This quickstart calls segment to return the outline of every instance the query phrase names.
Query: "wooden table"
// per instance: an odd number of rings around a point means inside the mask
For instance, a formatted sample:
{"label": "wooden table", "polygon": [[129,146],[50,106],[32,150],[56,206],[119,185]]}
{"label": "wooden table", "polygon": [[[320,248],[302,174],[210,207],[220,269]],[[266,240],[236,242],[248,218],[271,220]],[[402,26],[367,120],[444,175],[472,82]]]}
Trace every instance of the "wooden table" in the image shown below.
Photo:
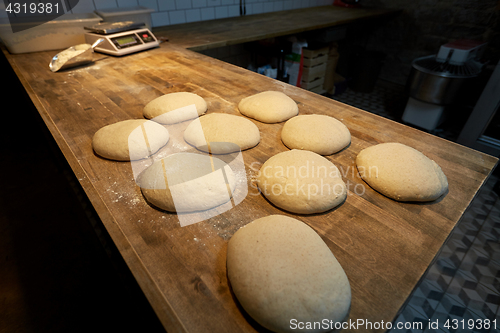
{"label": "wooden table", "polygon": [[[120,58],[104,56],[92,65],[56,73],[49,72],[48,65],[54,51],[12,55],[4,50],[5,54],[74,172],[112,238],[164,326],[170,332],[250,332],[263,330],[237,306],[228,284],[225,265],[227,242],[237,229],[257,218],[273,214],[281,214],[296,217],[316,230],[333,252],[345,270],[352,287],[352,305],[350,320],[365,319],[373,322],[392,321],[424,274],[475,195],[490,174],[498,159],[392,121],[321,96],[210,58],[170,43],[163,43],[159,48]],[[134,180],[130,163],[105,160],[95,155],[91,146],[92,136],[100,127],[126,119],[141,118],[144,105],[159,95],[180,91],[191,91],[207,99],[209,112],[223,112],[238,115],[237,105],[241,98],[265,90],[281,90],[298,103],[300,114],[317,113],[331,115],[344,122],[352,133],[352,142],[348,148],[327,158],[344,171],[344,179],[350,190],[346,202],[332,211],[310,216],[296,216],[274,207],[256,191],[253,180],[258,166],[277,153],[288,150],[280,141],[281,124],[266,124],[254,121],[261,131],[261,142],[257,147],[243,152],[249,185],[247,198],[234,208],[208,220],[181,228],[176,214],[158,211],[147,204]],[[400,203],[387,198],[369,188],[357,175],[354,157],[364,148],[381,142],[401,142],[421,151],[441,166],[449,181],[449,192],[443,199],[430,203]]]}

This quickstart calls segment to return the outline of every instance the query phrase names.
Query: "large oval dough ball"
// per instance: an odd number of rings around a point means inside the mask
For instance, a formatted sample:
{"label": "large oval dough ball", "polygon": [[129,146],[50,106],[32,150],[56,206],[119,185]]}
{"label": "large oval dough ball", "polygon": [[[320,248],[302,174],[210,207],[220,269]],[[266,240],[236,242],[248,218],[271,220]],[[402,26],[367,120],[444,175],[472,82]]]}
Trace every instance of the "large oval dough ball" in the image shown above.
{"label": "large oval dough ball", "polygon": [[260,141],[260,133],[258,127],[251,121],[246,118],[229,114],[217,113],[213,113],[194,120],[186,129],[184,133],[184,139],[190,144],[203,151],[218,154],[223,154],[230,153],[251,148],[257,145]]}
{"label": "large oval dough ball", "polygon": [[94,135],[92,141],[92,145],[95,152],[102,157],[114,160],[122,161],[137,160],[145,158],[155,153],[168,142],[169,138],[168,130],[158,123],[142,119],[134,119],[132,120],[127,120],[106,126],[98,130]]}
{"label": "large oval dough ball", "polygon": [[[207,111],[207,103],[202,97],[196,94],[188,92],[174,92],[176,93],[171,93],[158,97],[147,104],[144,108],[143,113],[144,117],[158,122],[164,124],[173,124],[196,118],[197,116],[202,115]],[[195,105],[196,111],[189,106]]]}
{"label": "large oval dough ball", "polygon": [[309,150],[317,153],[321,155],[330,155],[339,151],[346,147],[351,142],[351,136],[349,130],[343,123],[332,117],[324,115],[299,115],[288,120],[283,126],[281,134],[281,139],[286,146],[291,149],[296,149]]}
{"label": "large oval dough ball", "polygon": [[433,161],[417,150],[399,143],[384,143],[366,148],[359,153],[356,159],[357,168],[362,179],[368,183],[372,188],[390,198],[400,201],[431,201],[437,199],[447,191],[448,187],[448,181],[438,164]]}
{"label": "large oval dough ball", "polygon": [[291,320],[295,318],[299,322],[320,322],[327,319],[332,328],[335,322],[341,322],[347,319],[350,310],[351,292],[349,281],[343,269],[326,244],[314,230],[301,221],[281,215],[271,215],[254,221],[238,230],[229,241],[227,252],[227,273],[233,292],[246,312],[261,325],[275,332],[326,332],[330,329],[303,330],[291,328]]}
{"label": "large oval dough ball", "polygon": [[287,211],[299,214],[310,214],[324,212],[336,207],[346,199],[347,191],[345,184],[337,167],[327,159],[313,152],[302,150],[291,150],[274,155],[264,163],[259,171],[257,178],[257,185],[266,198],[275,205]]}
{"label": "large oval dough ball", "polygon": [[236,178],[231,168],[220,159],[206,155],[191,153],[175,153],[155,162],[141,173],[137,179],[137,183],[148,202],[161,209],[172,212],[187,212],[204,211],[216,207],[229,201],[236,186]]}
{"label": "large oval dough ball", "polygon": [[241,100],[238,106],[240,112],[244,115],[265,123],[275,123],[282,122],[298,114],[298,107],[295,101],[285,94],[278,91],[266,91],[245,98]]}

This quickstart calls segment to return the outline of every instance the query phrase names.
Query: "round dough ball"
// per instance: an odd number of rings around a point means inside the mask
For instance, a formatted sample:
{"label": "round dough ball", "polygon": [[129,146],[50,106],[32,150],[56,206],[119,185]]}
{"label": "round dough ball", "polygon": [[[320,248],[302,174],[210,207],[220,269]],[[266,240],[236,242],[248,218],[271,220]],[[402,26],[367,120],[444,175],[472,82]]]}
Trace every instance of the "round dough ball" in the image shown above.
{"label": "round dough ball", "polygon": [[194,120],[186,129],[184,133],[184,140],[198,149],[205,152],[210,152],[214,154],[223,154],[235,152],[251,148],[257,145],[260,141],[260,133],[258,127],[251,121],[246,118],[229,114],[217,113],[213,113]]}
{"label": "round dough ball", "polygon": [[372,188],[386,196],[398,201],[431,201],[437,199],[447,191],[448,187],[448,181],[438,164],[415,149],[399,143],[384,143],[369,147],[363,150],[357,155],[356,162],[359,174],[363,180],[369,184]]}
{"label": "round dough ball", "polygon": [[229,241],[227,252],[227,273],[233,292],[246,312],[261,325],[275,332],[326,332],[330,329],[304,330],[291,328],[291,319],[295,319],[299,322],[320,322],[325,319],[334,323],[346,320],[349,314],[351,299],[351,291],[348,279],[343,269],[326,244],[314,230],[301,221],[283,215],[271,215],[254,221],[237,231]]}
{"label": "round dough ball", "polygon": [[168,130],[158,123],[142,119],[135,119],[131,120],[127,120],[106,126],[98,130],[94,135],[92,141],[93,148],[96,153],[104,158],[121,161],[139,160],[147,157],[155,153],[168,142],[169,138]]}
{"label": "round dough ball", "polygon": [[[207,110],[207,103],[203,98],[196,94],[188,92],[178,92],[174,93],[170,93],[159,97],[149,102],[144,108],[143,113],[144,117],[158,122],[164,124],[173,124],[196,118],[196,117],[204,114]],[[195,105],[196,111],[192,107],[190,108],[191,105]]]}
{"label": "round dough ball", "polygon": [[175,153],[155,162],[138,176],[137,181],[145,198],[153,205],[166,211],[183,213],[209,210],[229,201],[236,186],[236,178],[231,168],[220,159],[206,155],[191,153]]}
{"label": "round dough ball", "polygon": [[265,123],[275,123],[282,122],[298,114],[298,107],[295,101],[283,93],[278,91],[266,91],[245,98],[241,100],[238,106],[240,112],[244,115]]}
{"label": "round dough ball", "polygon": [[345,184],[337,167],[327,159],[313,152],[302,150],[290,150],[276,155],[267,160],[262,166],[257,177],[257,185],[266,198],[278,207],[293,213],[302,214],[311,214],[325,212],[339,205],[346,199],[347,191]]}
{"label": "round dough ball", "polygon": [[348,146],[351,140],[351,136],[347,127],[340,121],[332,117],[324,115],[299,115],[288,120],[283,126],[281,134],[281,139],[286,146],[291,149],[296,149],[309,150],[317,153],[321,155],[330,155],[339,151]]}

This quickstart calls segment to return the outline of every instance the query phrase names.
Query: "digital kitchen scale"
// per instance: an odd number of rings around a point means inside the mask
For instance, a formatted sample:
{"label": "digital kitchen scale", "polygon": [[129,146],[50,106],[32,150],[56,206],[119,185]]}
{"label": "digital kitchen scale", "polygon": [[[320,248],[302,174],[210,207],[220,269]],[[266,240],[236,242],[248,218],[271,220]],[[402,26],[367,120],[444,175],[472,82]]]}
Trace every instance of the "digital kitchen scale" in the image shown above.
{"label": "digital kitchen scale", "polygon": [[83,27],[90,32],[85,33],[85,39],[87,44],[92,44],[100,38],[105,40],[95,47],[95,51],[112,55],[119,56],[141,51],[159,46],[159,42],[149,29],[145,28],[143,23],[138,23],[130,21],[124,22],[105,22],[89,27]]}

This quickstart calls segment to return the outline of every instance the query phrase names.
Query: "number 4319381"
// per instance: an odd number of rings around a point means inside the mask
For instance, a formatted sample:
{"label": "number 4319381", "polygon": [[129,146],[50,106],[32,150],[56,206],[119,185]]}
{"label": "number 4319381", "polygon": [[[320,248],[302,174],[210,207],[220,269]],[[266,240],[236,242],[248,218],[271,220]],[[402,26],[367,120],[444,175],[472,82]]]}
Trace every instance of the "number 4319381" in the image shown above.
{"label": "number 4319381", "polygon": [[444,323],[444,327],[448,329],[457,330],[462,329],[460,330],[470,329],[468,330],[477,329],[489,329],[491,328],[496,329],[497,320],[481,319],[467,319],[469,320],[461,319],[462,320],[456,319],[449,319]]}
{"label": "number 4319381", "polygon": [[53,4],[49,2],[45,3],[41,2],[21,3],[11,2],[13,3],[9,3],[5,9],[6,12],[10,14],[29,14],[27,13],[34,14],[36,13],[41,14],[59,14],[59,4],[57,3]]}

